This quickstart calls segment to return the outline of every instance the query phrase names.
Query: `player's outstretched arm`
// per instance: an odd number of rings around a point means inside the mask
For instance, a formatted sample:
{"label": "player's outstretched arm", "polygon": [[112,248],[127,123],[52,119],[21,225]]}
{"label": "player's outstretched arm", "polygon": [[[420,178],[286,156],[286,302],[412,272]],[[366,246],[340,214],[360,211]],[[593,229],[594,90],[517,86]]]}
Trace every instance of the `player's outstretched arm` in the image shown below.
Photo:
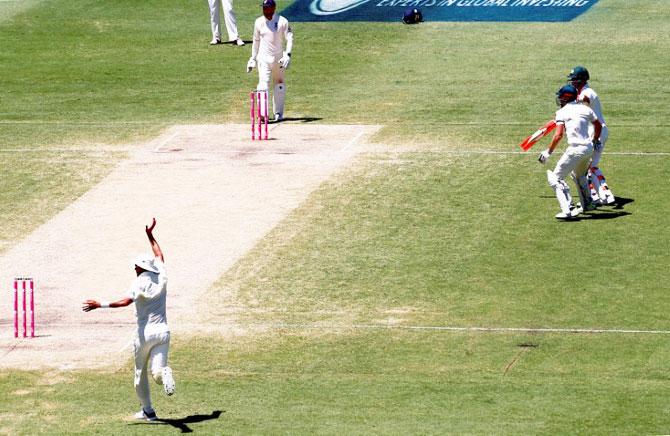
{"label": "player's outstretched arm", "polygon": [[89,312],[96,309],[104,307],[114,308],[125,307],[130,305],[134,301],[130,298],[126,298],[113,302],[108,303],[104,303],[94,300],[87,300],[83,303],[82,310],[86,312]]}
{"label": "player's outstretched arm", "polygon": [[154,217],[150,226],[145,226],[145,230],[151,246],[154,256],[164,262],[164,257],[161,249],[159,245],[155,239],[153,235],[153,230],[156,224],[156,220]]}

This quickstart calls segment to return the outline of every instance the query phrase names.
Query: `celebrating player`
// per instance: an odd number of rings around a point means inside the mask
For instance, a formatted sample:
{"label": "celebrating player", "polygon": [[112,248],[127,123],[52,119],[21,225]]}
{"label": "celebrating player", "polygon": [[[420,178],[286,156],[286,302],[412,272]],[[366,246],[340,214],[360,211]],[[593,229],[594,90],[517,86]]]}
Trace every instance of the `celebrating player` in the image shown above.
{"label": "celebrating player", "polygon": [[[557,163],[555,169],[547,171],[548,182],[555,192],[561,211],[556,215],[556,219],[567,219],[574,218],[582,212],[582,207],[572,208],[570,190],[564,179],[571,174],[577,186],[582,206],[587,203],[589,192],[587,175],[591,156],[594,149],[600,146],[601,123],[593,110],[577,101],[578,93],[577,89],[571,85],[565,85],[557,93],[557,102],[560,107],[555,116],[556,126],[555,132],[548,149],[542,152],[539,157],[539,161],[544,164],[556,148],[565,133],[567,137],[568,147]],[[589,135],[589,125],[593,125],[593,136]]]}
{"label": "celebrating player", "polygon": [[153,235],[153,230],[157,221],[153,219],[151,226],[144,227],[154,255],[142,254],[137,257],[134,268],[137,276],[131,286],[128,297],[112,302],[99,302],[95,300],[84,301],[83,310],[87,312],[100,308],[112,308],[125,307],[135,302],[138,330],[134,341],[135,367],[134,385],[142,408],[134,417],[142,420],[155,421],[157,417],[151,402],[147,369],[150,368],[152,376],[156,382],[163,385],[164,390],[167,395],[172,395],[176,389],[171,369],[167,364],[170,339],[170,332],[167,324],[166,311],[167,277],[163,253]]}
{"label": "celebrating player", "polygon": [[575,66],[568,76],[569,81],[578,90],[578,101],[588,105],[597,115],[602,125],[602,131],[600,136],[601,146],[594,149],[589,170],[589,181],[590,195],[591,199],[595,205],[612,204],[615,202],[615,198],[607,184],[604,175],[598,166],[608,137],[608,130],[602,112],[602,107],[597,93],[589,86],[588,81],[590,78],[588,70],[582,66]]}
{"label": "celebrating player", "polygon": [[[275,14],[276,5],[274,0],[263,0],[262,7],[263,15],[255,20],[253,35],[252,54],[247,64],[247,72],[251,72],[253,68],[258,67],[259,80],[257,90],[264,91],[269,90],[271,78],[274,85],[273,102],[274,120],[278,122],[283,119],[286,88],[284,80],[284,70],[288,69],[291,59],[291,54],[293,39],[293,33],[287,19],[282,16]],[[286,44],[285,50],[283,47],[284,40]]]}

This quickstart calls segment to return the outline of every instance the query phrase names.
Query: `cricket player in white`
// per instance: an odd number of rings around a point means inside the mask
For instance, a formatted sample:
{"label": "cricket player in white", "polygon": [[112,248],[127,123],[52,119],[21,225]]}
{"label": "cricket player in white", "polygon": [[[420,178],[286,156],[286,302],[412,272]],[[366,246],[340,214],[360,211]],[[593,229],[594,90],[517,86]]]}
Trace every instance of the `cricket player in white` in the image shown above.
{"label": "cricket player in white", "polygon": [[[560,107],[556,114],[556,129],[548,149],[541,153],[538,160],[544,164],[555,150],[563,135],[567,135],[568,147],[557,163],[555,169],[547,171],[548,182],[555,192],[561,211],[556,215],[556,219],[567,219],[574,218],[582,212],[582,208],[590,200],[587,175],[590,161],[594,146],[598,146],[602,126],[597,116],[593,110],[577,101],[578,91],[571,85],[566,85],[557,92],[557,101]],[[564,179],[571,174],[577,185],[582,207],[578,207],[572,209],[570,190]],[[593,134],[589,132],[591,124],[593,128]]]}
{"label": "cricket player in white", "polygon": [[152,421],[158,419],[152,405],[148,377],[148,368],[155,382],[163,385],[166,395],[172,395],[176,389],[171,369],[167,364],[170,339],[170,333],[167,322],[166,311],[167,279],[163,253],[153,235],[156,220],[154,218],[151,226],[144,227],[154,255],[140,254],[135,261],[135,269],[137,276],[132,284],[127,297],[114,302],[99,302],[95,300],[84,301],[83,310],[87,312],[100,308],[112,308],[125,307],[135,302],[138,330],[134,340],[135,368],[134,386],[142,408],[134,417],[138,419]]}
{"label": "cricket player in white", "polygon": [[[259,80],[257,90],[269,92],[271,78],[274,85],[273,96],[273,104],[274,120],[278,122],[283,119],[286,88],[284,77],[284,70],[288,69],[290,63],[293,40],[293,33],[287,19],[282,16],[275,14],[276,5],[274,0],[264,0],[262,4],[263,16],[257,18],[254,25],[252,51],[251,57],[246,65],[248,74],[258,65]],[[285,40],[286,46],[285,51],[282,46]],[[268,114],[260,114],[264,117]]]}
{"label": "cricket player in white", "polygon": [[578,91],[578,101],[588,105],[595,112],[602,124],[602,131],[600,136],[601,146],[594,150],[589,170],[589,178],[592,201],[597,205],[610,205],[615,203],[615,198],[608,186],[604,176],[599,167],[599,163],[608,137],[608,131],[602,111],[602,108],[598,94],[589,86],[588,81],[590,77],[588,70],[582,66],[574,67],[568,76],[569,81]]}
{"label": "cricket player in white", "polygon": [[220,25],[220,6],[223,5],[224,18],[228,36],[229,43],[234,43],[239,46],[246,45],[239,36],[235,14],[233,10],[233,0],[208,0],[210,14],[212,34],[212,40],[209,45],[222,44]]}

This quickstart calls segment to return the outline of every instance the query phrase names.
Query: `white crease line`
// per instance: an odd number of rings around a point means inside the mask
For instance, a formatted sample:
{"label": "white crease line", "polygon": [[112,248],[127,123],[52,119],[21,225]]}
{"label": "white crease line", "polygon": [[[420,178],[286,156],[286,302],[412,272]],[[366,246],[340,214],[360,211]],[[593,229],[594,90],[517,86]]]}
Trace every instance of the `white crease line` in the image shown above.
{"label": "white crease line", "polygon": [[[149,120],[131,120],[109,121],[105,122],[99,121],[80,121],[58,120],[22,120],[0,119],[0,124],[8,125],[17,124],[23,124],[28,125],[32,124],[41,125],[74,125],[97,126],[102,127],[124,125],[166,125],[171,124],[167,121]],[[495,126],[516,127],[525,127],[536,128],[539,123],[509,122],[453,122],[435,121],[433,122],[414,122],[413,125],[426,126],[443,126],[486,127]],[[669,128],[670,124],[616,124],[612,125],[608,124],[608,128]],[[13,2],[18,3],[25,0],[0,0],[0,3],[5,2]]]}
{"label": "white crease line", "polygon": [[[412,153],[419,154],[424,153],[447,154],[458,154],[501,155],[525,155],[534,156],[533,152],[513,151],[478,150],[437,150],[405,149],[393,149],[373,148],[375,147],[362,151],[366,153],[388,153],[407,154]],[[602,155],[617,156],[670,156],[670,152],[607,152]]]}
{"label": "white crease line", "polygon": [[606,333],[615,334],[670,334],[670,330],[648,330],[626,329],[595,329],[573,328],[517,328],[495,327],[461,327],[439,326],[416,326],[363,324],[341,325],[299,324],[274,324],[274,328],[309,329],[389,329],[414,330],[435,331],[462,332],[504,332],[527,333],[575,333],[598,334]]}
{"label": "white crease line", "polygon": [[160,143],[161,144],[152,151],[155,153],[164,153],[169,151],[161,151],[160,149],[166,145],[176,137],[178,136],[179,132],[174,132],[172,135]]}
{"label": "white crease line", "polygon": [[670,156],[670,152],[612,152],[610,153],[603,153],[603,155],[607,155],[632,156]]}
{"label": "white crease line", "polygon": [[341,149],[340,148],[340,152],[344,152],[345,151],[357,143],[360,138],[365,134],[365,130],[362,130],[353,138]]}
{"label": "white crease line", "polygon": [[[396,149],[386,149],[369,144],[369,147],[360,149],[361,153],[376,154],[392,153],[401,154],[420,154],[422,153],[476,155],[526,155],[533,156],[533,152],[513,151],[474,150]],[[124,147],[75,147],[71,148],[36,148],[0,149],[0,153],[20,153],[43,152],[74,153],[81,152],[126,152],[132,150],[132,148]],[[276,154],[280,152],[273,150],[267,150],[259,149],[258,151],[246,149],[231,149],[227,150],[183,150],[190,154],[237,154],[241,153],[254,154]],[[602,155],[613,156],[656,157],[666,157],[670,156],[670,152],[607,152]],[[170,150],[160,150],[175,138],[180,132],[175,132],[152,151],[155,153],[166,153]],[[365,132],[361,131],[339,151],[343,152],[355,145]],[[310,150],[297,150],[300,151],[312,151]]]}
{"label": "white crease line", "polygon": [[[104,127],[110,127],[126,125],[153,125],[157,126],[168,125],[168,122],[152,121],[130,121],[132,120],[125,121],[111,122],[63,121],[30,120],[0,120],[0,125],[34,125],[77,126]],[[16,0],[17,2],[23,0]],[[4,0],[0,0],[1,3]]]}
{"label": "white crease line", "polygon": [[0,153],[82,153],[80,152],[89,153],[102,153],[125,152],[132,150],[127,147],[120,147],[116,148],[110,147],[101,147],[97,148],[93,147],[74,147],[72,148],[29,148],[7,149],[1,149]]}

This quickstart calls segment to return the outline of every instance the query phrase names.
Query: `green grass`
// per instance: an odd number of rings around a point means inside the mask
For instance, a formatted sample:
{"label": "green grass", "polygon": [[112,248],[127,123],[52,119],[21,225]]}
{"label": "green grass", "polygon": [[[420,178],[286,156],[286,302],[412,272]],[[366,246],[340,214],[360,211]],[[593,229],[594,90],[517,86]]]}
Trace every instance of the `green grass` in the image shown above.
{"label": "green grass", "polygon": [[[169,420],[156,427],[123,421],[136,407],[129,361],[119,370],[63,372],[0,371],[0,434],[149,434],[192,430],[205,434],[667,434],[668,349],[666,335],[471,333],[402,329],[409,326],[466,326],[667,329],[667,201],[668,157],[605,155],[602,166],[616,195],[633,200],[622,209],[595,213],[602,218],[567,224],[553,221],[556,204],[534,152],[524,155],[458,154],[453,151],[482,150],[513,151],[520,140],[553,115],[553,95],[572,66],[585,63],[602,98],[610,131],[609,152],[668,152],[670,92],[665,61],[670,44],[670,13],[664,1],[603,0],[573,23],[425,23],[418,26],[369,23],[325,24],[296,23],[294,59],[288,75],[287,109],[291,116],[319,117],[322,123],[385,124],[375,140],[392,145],[411,146],[413,152],[364,154],[350,168],[327,182],[219,281],[212,291],[221,322],[232,322],[246,334],[177,339],[170,352],[179,390],[174,398],[155,397],[158,412]],[[106,2],[53,0],[24,13],[0,1],[0,48],[0,251],[6,249],[99,181],[134,146],[172,124],[246,122],[246,94],[257,78],[243,72],[251,48],[210,47],[206,4],[159,0]],[[234,4],[245,40],[259,8],[253,1]]]}
{"label": "green grass", "polygon": [[0,220],[3,224],[0,228],[0,254],[37,226],[64,208],[98,182],[113,168],[114,162],[126,155],[121,151],[97,151],[93,150],[76,152],[68,149],[57,151],[50,151],[25,149],[20,151],[7,150],[0,153],[0,184],[3,188],[0,192]]}
{"label": "green grass", "polygon": [[153,425],[125,421],[129,404],[134,402],[130,367],[113,372],[79,372],[63,374],[15,373],[12,378],[0,374],[0,391],[6,399],[0,406],[0,426],[7,434],[173,434],[189,431],[202,434],[494,434],[662,434],[667,424],[666,396],[668,379],[665,364],[669,356],[664,337],[621,337],[606,335],[491,335],[385,330],[361,332],[343,331],[309,334],[282,329],[273,334],[232,340],[219,337],[177,343],[173,357],[179,392],[174,398],[156,395],[156,404],[166,421]]}
{"label": "green grass", "polygon": [[363,322],[395,316],[420,325],[477,325],[555,327],[665,328],[665,305],[657,305],[666,291],[657,285],[669,277],[662,260],[670,242],[659,217],[670,213],[663,200],[665,190],[649,190],[658,176],[667,177],[667,158],[609,157],[609,168],[622,186],[617,195],[634,200],[623,208],[596,212],[593,219],[570,224],[552,222],[558,207],[553,193],[544,180],[544,168],[530,157],[510,156],[466,156],[422,153],[402,155],[397,159],[368,156],[346,175],[346,182],[326,184],[255,249],[254,253],[221,280],[222,295],[232,295],[225,306],[242,303],[241,313],[253,320],[265,316],[291,322],[319,319],[328,314]]}

